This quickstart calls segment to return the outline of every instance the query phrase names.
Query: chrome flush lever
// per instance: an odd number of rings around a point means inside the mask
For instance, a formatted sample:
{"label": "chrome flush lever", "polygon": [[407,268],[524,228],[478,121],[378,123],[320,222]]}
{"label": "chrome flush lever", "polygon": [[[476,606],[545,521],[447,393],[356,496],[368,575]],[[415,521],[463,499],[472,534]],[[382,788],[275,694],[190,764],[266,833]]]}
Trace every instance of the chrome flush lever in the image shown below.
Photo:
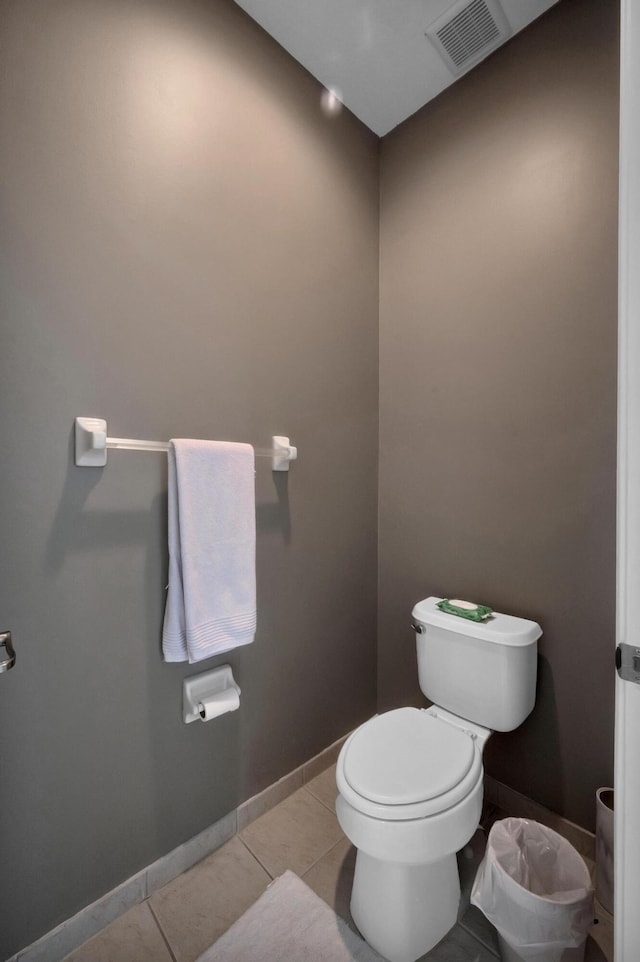
{"label": "chrome flush lever", "polygon": [[[8,671],[10,669],[14,666],[16,659],[15,652],[12,643],[11,631],[5,631],[0,633],[0,673]],[[7,657],[1,657],[3,653],[2,650],[4,647]]]}
{"label": "chrome flush lever", "polygon": [[425,629],[423,625],[421,624],[411,623],[411,627],[417,634],[421,634],[424,633]]}

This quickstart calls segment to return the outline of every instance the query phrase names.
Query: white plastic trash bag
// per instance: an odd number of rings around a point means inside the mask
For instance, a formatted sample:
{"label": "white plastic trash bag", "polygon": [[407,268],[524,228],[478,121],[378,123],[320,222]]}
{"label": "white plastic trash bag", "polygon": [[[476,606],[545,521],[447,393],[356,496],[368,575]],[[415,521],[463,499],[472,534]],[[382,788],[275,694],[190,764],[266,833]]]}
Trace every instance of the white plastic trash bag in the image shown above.
{"label": "white plastic trash bag", "polygon": [[485,856],[479,867],[471,894],[471,902],[478,907],[496,928],[504,941],[519,957],[528,962],[559,962],[565,949],[582,945],[593,920],[593,889],[586,865],[572,845],[554,831],[534,821],[516,818],[507,818],[494,824],[489,834]]}

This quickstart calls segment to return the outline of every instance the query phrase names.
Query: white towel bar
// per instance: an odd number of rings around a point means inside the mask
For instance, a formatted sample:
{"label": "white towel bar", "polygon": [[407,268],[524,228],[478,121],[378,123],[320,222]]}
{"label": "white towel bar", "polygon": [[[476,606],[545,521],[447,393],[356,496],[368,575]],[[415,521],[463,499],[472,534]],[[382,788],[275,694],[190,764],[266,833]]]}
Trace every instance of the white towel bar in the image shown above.
{"label": "white towel bar", "polygon": [[[170,442],[107,437],[107,423],[104,419],[77,417],[75,421],[75,466],[103,467],[107,462],[107,449],[167,452],[170,447]],[[257,457],[271,457],[273,471],[288,471],[290,462],[297,459],[297,448],[291,445],[287,436],[273,436],[271,449],[253,449]]]}

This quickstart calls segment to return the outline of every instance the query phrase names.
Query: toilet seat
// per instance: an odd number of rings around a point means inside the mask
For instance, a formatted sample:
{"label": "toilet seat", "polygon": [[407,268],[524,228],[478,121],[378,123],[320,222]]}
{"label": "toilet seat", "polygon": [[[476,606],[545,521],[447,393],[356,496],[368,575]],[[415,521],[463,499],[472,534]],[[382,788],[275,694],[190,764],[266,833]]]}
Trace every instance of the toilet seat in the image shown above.
{"label": "toilet seat", "polygon": [[337,776],[338,790],[345,800],[360,812],[375,818],[395,821],[423,818],[445,811],[464,799],[482,778],[482,763],[481,754],[471,735],[419,709],[401,708],[376,716],[354,732],[345,744],[338,763]]}

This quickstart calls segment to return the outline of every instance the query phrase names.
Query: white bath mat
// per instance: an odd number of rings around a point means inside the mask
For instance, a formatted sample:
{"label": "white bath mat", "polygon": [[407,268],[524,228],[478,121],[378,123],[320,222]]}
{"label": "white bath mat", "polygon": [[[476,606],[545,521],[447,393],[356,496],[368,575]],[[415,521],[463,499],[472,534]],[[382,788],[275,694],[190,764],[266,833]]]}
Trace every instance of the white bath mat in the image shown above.
{"label": "white bath mat", "polygon": [[288,871],[272,883],[254,905],[245,912],[220,939],[201,955],[197,962],[384,962],[380,956],[358,936],[294,873]]}

